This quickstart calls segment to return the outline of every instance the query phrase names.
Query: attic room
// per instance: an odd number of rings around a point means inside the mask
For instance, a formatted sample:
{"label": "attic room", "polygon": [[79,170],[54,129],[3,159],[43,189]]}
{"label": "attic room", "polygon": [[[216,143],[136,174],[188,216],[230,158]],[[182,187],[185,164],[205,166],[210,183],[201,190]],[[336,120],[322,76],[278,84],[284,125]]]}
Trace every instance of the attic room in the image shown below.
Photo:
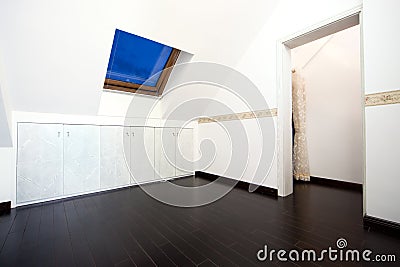
{"label": "attic room", "polygon": [[398,265],[400,241],[399,178],[397,168],[400,128],[397,118],[400,114],[399,37],[400,20],[395,11],[400,9],[398,0],[374,0],[296,1],[284,0],[184,1],[180,0],[54,1],[1,0],[0,8],[0,266],[255,266],[264,264],[303,266]]}

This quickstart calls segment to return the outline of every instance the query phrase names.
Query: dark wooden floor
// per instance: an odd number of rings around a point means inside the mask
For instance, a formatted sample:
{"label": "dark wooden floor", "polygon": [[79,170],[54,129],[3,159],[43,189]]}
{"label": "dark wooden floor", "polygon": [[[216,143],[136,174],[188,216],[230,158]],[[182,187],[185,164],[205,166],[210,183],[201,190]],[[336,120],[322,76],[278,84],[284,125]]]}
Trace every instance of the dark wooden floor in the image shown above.
{"label": "dark wooden floor", "polygon": [[[217,202],[198,208],[179,208],[166,205],[154,200],[137,187],[29,207],[15,209],[8,215],[0,216],[0,266],[155,266],[215,266],[243,266],[264,265],[268,263],[257,261],[256,252],[266,244],[271,248],[279,249],[304,248],[324,249],[330,246],[334,247],[338,238],[346,238],[349,247],[357,249],[369,248],[376,253],[396,254],[399,262],[400,239],[378,232],[368,232],[362,228],[362,196],[360,192],[342,190],[311,184],[295,184],[295,194],[286,198],[274,198],[262,195],[249,193],[241,189],[235,189]],[[274,265],[307,266],[327,266],[352,265],[348,263],[307,263],[275,262]],[[187,185],[203,184],[209,182],[200,178],[188,178],[175,181],[177,183]]]}

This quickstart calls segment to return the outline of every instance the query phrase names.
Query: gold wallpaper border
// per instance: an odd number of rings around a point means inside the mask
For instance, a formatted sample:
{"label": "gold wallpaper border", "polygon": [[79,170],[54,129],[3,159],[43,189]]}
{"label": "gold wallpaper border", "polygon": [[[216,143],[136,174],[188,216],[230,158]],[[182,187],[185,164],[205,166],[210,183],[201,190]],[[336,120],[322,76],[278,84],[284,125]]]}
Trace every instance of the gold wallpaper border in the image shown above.
{"label": "gold wallpaper border", "polygon": [[365,106],[367,107],[372,106],[376,106],[394,104],[399,104],[400,102],[400,90],[393,90],[395,91],[379,92],[380,93],[367,94],[365,97]]}
{"label": "gold wallpaper border", "polygon": [[262,110],[245,112],[239,113],[230,114],[214,116],[205,118],[199,118],[198,121],[199,124],[204,123],[210,123],[220,121],[226,121],[241,120],[259,118],[268,117],[272,117],[277,116],[277,108],[273,108],[273,109]]}
{"label": "gold wallpaper border", "polygon": [[[272,109],[260,110],[256,111],[252,111],[222,115],[215,116],[209,117],[199,118],[198,121],[199,124],[204,123],[210,123],[220,121],[226,121],[241,120],[258,118],[269,117],[273,117],[277,116],[277,107]],[[374,106],[394,104],[400,104],[400,90],[395,90],[393,91],[382,92],[370,94],[365,95],[365,107]]]}

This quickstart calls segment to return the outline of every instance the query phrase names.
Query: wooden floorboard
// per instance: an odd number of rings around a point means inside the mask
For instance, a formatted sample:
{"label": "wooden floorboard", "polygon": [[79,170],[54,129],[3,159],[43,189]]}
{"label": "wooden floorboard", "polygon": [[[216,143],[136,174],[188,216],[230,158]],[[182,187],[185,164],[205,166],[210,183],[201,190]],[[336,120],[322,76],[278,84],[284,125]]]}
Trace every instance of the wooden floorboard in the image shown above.
{"label": "wooden floorboard", "polygon": [[[335,247],[338,238],[346,238],[349,248],[361,250],[367,248],[375,253],[396,254],[398,263],[400,259],[400,238],[391,235],[364,229],[362,222],[362,194],[357,191],[339,189],[317,184],[295,183],[294,194],[285,198],[274,198],[267,195],[253,194],[239,188],[235,188],[223,198],[206,206],[191,208],[179,208],[166,205],[150,197],[139,186],[97,194],[13,209],[10,213],[0,216],[0,266],[200,266],[254,266],[267,264],[257,260],[256,253],[266,245],[270,248],[278,249],[314,249],[318,251],[330,247]],[[268,263],[273,266],[361,266],[361,263],[335,262],[280,262],[276,260]],[[183,186],[199,186],[209,183],[208,180],[198,177],[174,180],[173,183]]]}

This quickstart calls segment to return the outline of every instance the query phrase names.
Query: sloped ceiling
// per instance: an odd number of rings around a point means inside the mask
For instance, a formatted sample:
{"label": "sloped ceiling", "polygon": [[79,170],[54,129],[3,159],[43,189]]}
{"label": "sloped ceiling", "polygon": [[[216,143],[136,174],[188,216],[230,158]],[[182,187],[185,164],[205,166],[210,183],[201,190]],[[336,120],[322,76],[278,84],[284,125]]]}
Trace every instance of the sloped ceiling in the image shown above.
{"label": "sloped ceiling", "polygon": [[0,147],[11,147],[12,145],[11,133],[10,128],[9,118],[9,114],[7,111],[6,101],[4,97],[3,96],[3,92],[0,84]]}
{"label": "sloped ceiling", "polygon": [[75,0],[65,1],[41,0],[3,0],[0,4],[0,50],[4,54],[5,73],[7,77],[13,110],[26,111],[93,115],[97,114],[102,93],[102,89],[115,28],[117,28],[152,39],[194,54],[193,60],[216,62],[232,66],[237,62],[258,32],[277,1],[254,0],[250,4],[247,0],[227,1],[207,0],[203,1],[167,0],[146,0],[86,1]]}
{"label": "sloped ceiling", "polygon": [[2,54],[0,52],[0,147],[12,147],[11,128],[11,111],[8,91],[7,90],[7,84],[4,75],[4,67],[2,58]]}

